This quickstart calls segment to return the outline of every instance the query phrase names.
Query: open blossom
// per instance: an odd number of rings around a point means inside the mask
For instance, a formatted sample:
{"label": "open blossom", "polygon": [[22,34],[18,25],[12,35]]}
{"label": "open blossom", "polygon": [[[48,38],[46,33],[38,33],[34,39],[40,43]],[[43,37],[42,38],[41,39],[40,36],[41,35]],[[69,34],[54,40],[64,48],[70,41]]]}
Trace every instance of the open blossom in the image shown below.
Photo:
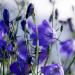
{"label": "open blossom", "polygon": [[61,52],[64,52],[69,55],[70,54],[72,54],[75,50],[75,40],[71,39],[68,40],[60,42],[61,48]]}
{"label": "open blossom", "polygon": [[45,75],[64,75],[64,72],[63,67],[58,64],[50,64],[52,65],[42,67],[41,70],[41,72]]}
{"label": "open blossom", "polygon": [[28,64],[26,63],[21,59],[21,60],[16,61],[11,64],[10,67],[10,71],[12,74],[19,75],[28,75],[29,70],[28,69]]}
{"label": "open blossom", "polygon": [[8,28],[6,24],[5,24],[3,20],[0,20],[0,32],[4,33],[8,33]]}
{"label": "open blossom", "polygon": [[28,25],[30,28],[31,26],[32,32],[30,36],[30,37],[33,41],[33,45],[36,45],[37,40],[36,42],[37,38],[38,37],[40,47],[41,46],[48,47],[48,45],[54,43],[56,38],[56,34],[54,30],[53,29],[46,20],[43,20],[42,24],[37,27],[38,32],[38,36],[37,36],[36,31],[36,27],[34,26],[35,25],[29,22]]}
{"label": "open blossom", "polygon": [[26,63],[28,55],[28,51],[26,46],[26,42],[22,40],[20,41],[18,41],[18,54],[21,59],[23,59]]}
{"label": "open blossom", "polygon": [[11,55],[12,53],[13,55],[13,47],[11,43],[9,45],[9,42],[8,44],[6,40],[2,39],[0,39],[0,59],[2,59],[4,55],[4,51],[5,53],[5,57],[6,59],[10,57]]}
{"label": "open blossom", "polygon": [[[32,61],[32,57],[28,54],[27,45],[26,47],[26,42],[24,40],[20,40],[17,42],[18,46],[18,54],[17,61],[16,61],[12,63],[11,63],[10,67],[10,71],[12,74],[19,75],[28,75],[30,71],[30,66]],[[14,70],[14,68],[15,68],[15,69]]]}
{"label": "open blossom", "polygon": [[39,64],[43,63],[43,62],[47,57],[48,53],[47,52],[47,48],[42,48],[40,52],[39,51],[39,56],[38,61],[39,59]]}

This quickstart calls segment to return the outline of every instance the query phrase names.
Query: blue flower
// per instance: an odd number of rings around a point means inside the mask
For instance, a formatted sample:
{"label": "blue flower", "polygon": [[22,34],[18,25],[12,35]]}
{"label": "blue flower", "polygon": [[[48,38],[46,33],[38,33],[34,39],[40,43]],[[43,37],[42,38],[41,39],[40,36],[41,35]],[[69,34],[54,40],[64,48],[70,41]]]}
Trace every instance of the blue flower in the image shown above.
{"label": "blue flower", "polygon": [[3,14],[3,19],[6,25],[9,26],[9,11],[6,9],[4,9]]}
{"label": "blue flower", "polygon": [[21,41],[18,42],[18,53],[19,57],[25,61],[27,61],[28,54],[27,45],[26,47],[26,42],[21,40]]}
{"label": "blue flower", "polygon": [[[56,38],[56,37],[55,33],[53,29],[46,20],[44,20],[41,25],[38,26],[38,35],[39,45],[41,46],[48,47],[48,45],[54,43]],[[36,27],[32,26],[32,31],[33,31],[31,35],[30,36],[30,37],[33,41],[33,45],[36,45],[37,40],[36,42],[37,38],[36,29]],[[32,23],[27,23],[30,24]],[[29,24],[29,26],[30,26],[30,25]]]}
{"label": "blue flower", "polygon": [[8,33],[9,29],[7,25],[6,26],[3,20],[0,20],[0,32],[5,33],[3,34]]}
{"label": "blue flower", "polygon": [[0,39],[3,39],[4,35],[4,34],[1,30],[0,32]]}
{"label": "blue flower", "polygon": [[26,19],[34,13],[34,7],[32,3],[31,2],[28,6],[26,14]]}
{"label": "blue flower", "polygon": [[24,31],[25,29],[26,20],[22,20],[21,23],[22,30]]}
{"label": "blue flower", "polygon": [[[13,62],[10,66],[10,71],[12,74],[19,75],[28,75],[30,70],[30,66],[32,61],[32,57],[28,54],[28,50],[26,44],[27,43],[23,40],[18,40],[17,42],[18,52],[17,61]],[[15,69],[14,70],[14,68],[15,68]]]}
{"label": "blue flower", "polygon": [[66,52],[67,54],[71,54],[73,51],[73,40],[68,40],[60,42],[61,48],[61,52]]}
{"label": "blue flower", "polygon": [[38,56],[39,62],[39,64],[43,63],[43,62],[47,57],[48,53],[47,55],[47,49],[46,48],[42,48],[40,52],[39,53],[39,58]]}
{"label": "blue flower", "polygon": [[[10,58],[11,54],[12,52],[13,54],[13,47],[11,43],[10,44],[6,43],[8,42],[3,39],[0,39],[0,59],[3,59],[3,56],[5,56],[5,59]],[[5,54],[4,55],[4,53],[5,53]]]}
{"label": "blue flower", "polygon": [[15,62],[10,65],[10,69],[11,73],[18,75],[22,75],[20,73],[20,69],[19,64],[17,61]]}
{"label": "blue flower", "polygon": [[[0,60],[3,58],[4,54],[7,44],[7,42],[5,40],[1,39],[0,40]],[[8,58],[8,56],[6,52],[5,54],[5,58]]]}
{"label": "blue flower", "polygon": [[13,51],[13,46],[10,42],[7,46],[6,50],[10,52],[11,51]]}
{"label": "blue flower", "polygon": [[0,42],[0,50],[5,50],[6,49],[7,43],[5,40],[1,39]]}
{"label": "blue flower", "polygon": [[52,64],[49,66],[45,66],[41,68],[41,72],[45,75],[64,75],[64,72],[62,66],[61,66],[57,64]]}
{"label": "blue flower", "polygon": [[14,62],[10,65],[10,70],[11,74],[20,75],[28,75],[29,71],[29,67],[27,63],[26,63],[20,58],[18,58],[18,60]]}

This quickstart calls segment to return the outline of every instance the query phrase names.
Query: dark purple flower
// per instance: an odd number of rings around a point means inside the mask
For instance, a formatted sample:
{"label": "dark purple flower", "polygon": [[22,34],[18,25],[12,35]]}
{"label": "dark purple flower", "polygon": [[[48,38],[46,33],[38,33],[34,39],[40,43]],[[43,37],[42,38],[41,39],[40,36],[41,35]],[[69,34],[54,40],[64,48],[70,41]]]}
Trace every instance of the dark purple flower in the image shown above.
{"label": "dark purple flower", "polygon": [[19,75],[28,75],[29,71],[29,67],[27,63],[26,63],[20,58],[19,57],[17,61],[12,63],[10,66],[10,71],[12,74]]}
{"label": "dark purple flower", "polygon": [[67,54],[71,54],[73,51],[73,40],[68,40],[60,42],[61,48],[61,52],[66,52]]}
{"label": "dark purple flower", "polygon": [[6,25],[9,26],[9,11],[6,9],[4,9],[3,14],[3,19]]}
{"label": "dark purple flower", "polygon": [[34,12],[34,7],[32,3],[31,2],[28,6],[26,14],[26,18],[27,18],[33,14]]}
{"label": "dark purple flower", "polygon": [[[51,44],[54,43],[56,36],[54,31],[50,25],[49,27],[49,23],[45,20],[44,20],[41,25],[38,26],[38,35],[39,45],[42,46],[47,47],[51,42]],[[32,27],[32,31],[33,31],[31,35],[32,36],[30,36],[33,41],[33,45],[36,45],[37,36],[36,31],[36,27]]]}
{"label": "dark purple flower", "polygon": [[6,50],[10,52],[11,51],[13,51],[13,46],[10,42],[7,46]]}
{"label": "dark purple flower", "polygon": [[36,31],[36,27],[34,23],[29,20],[27,21],[28,25],[28,28],[34,32]]}
{"label": "dark purple flower", "polygon": [[49,66],[45,66],[41,68],[41,72],[45,75],[64,75],[64,72],[62,66],[61,66],[57,64],[52,64]]}
{"label": "dark purple flower", "polygon": [[26,47],[26,42],[24,41],[19,41],[18,44],[18,53],[19,57],[25,61],[27,61],[28,54],[27,45]]}
{"label": "dark purple flower", "polygon": [[41,51],[40,53],[39,51],[39,59],[38,57],[39,61],[39,64],[43,63],[43,62],[47,57],[47,49],[46,48],[42,48]]}
{"label": "dark purple flower", "polygon": [[4,34],[1,30],[0,32],[0,39],[3,39],[4,35]]}
{"label": "dark purple flower", "polygon": [[27,75],[28,74],[30,69],[29,70],[29,66],[28,62],[26,62],[19,57],[18,56],[18,60],[16,60],[20,63],[19,64],[21,71],[22,75]]}
{"label": "dark purple flower", "polygon": [[9,30],[8,25],[7,27],[2,19],[0,22],[0,32],[4,33],[8,33]]}
{"label": "dark purple flower", "polygon": [[2,58],[5,57],[5,59],[9,58],[9,54],[8,54],[6,49],[7,47],[7,42],[5,40],[1,39],[0,42],[0,59],[4,59]]}
{"label": "dark purple flower", "polygon": [[0,50],[5,50],[6,49],[7,43],[5,40],[1,39],[0,42]]}
{"label": "dark purple flower", "polygon": [[23,31],[25,30],[26,20],[22,20],[21,22],[21,26]]}
{"label": "dark purple flower", "polygon": [[19,63],[17,61],[13,63],[10,65],[10,71],[12,74],[21,75],[20,66],[19,68]]}

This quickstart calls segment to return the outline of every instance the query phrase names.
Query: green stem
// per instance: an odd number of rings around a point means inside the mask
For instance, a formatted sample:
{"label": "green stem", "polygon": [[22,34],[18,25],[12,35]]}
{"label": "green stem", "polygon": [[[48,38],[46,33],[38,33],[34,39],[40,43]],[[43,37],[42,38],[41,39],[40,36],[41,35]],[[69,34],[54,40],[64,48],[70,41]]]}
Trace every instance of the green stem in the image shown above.
{"label": "green stem", "polygon": [[75,54],[71,62],[65,72],[66,74],[68,72],[71,66],[75,60]]}
{"label": "green stem", "polygon": [[5,65],[4,67],[5,63],[4,65],[5,59],[5,53],[4,51],[3,60],[3,75],[5,75]]}
{"label": "green stem", "polygon": [[4,63],[4,60],[3,63],[3,75],[5,75]]}

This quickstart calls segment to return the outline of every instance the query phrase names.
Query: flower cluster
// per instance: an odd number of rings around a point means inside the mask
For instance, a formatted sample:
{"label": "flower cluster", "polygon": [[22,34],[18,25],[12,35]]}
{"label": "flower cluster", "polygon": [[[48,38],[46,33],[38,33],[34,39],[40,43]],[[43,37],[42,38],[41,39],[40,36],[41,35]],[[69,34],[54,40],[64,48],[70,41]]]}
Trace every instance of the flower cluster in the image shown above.
{"label": "flower cluster", "polygon": [[[14,20],[10,21],[9,18],[10,20],[10,15],[8,9],[4,9],[3,14],[3,18],[4,19],[0,20],[0,64],[2,64],[2,70],[3,68],[2,72],[3,74],[1,75],[29,75],[31,73],[33,75],[38,75],[39,73],[41,74],[48,75],[64,75],[64,70],[63,66],[60,65],[62,64],[54,63],[56,62],[49,64],[51,65],[47,65],[47,62],[49,58],[49,55],[53,45],[58,41],[61,43],[59,43],[61,47],[60,50],[60,52],[65,52],[69,55],[73,53],[74,53],[74,44],[75,46],[74,40],[72,40],[60,41],[58,37],[57,39],[57,35],[56,32],[53,28],[50,22],[46,20],[43,20],[41,24],[40,22],[40,25],[36,25],[36,24],[29,20],[27,19],[31,16],[35,17],[34,12],[34,7],[32,3],[31,2],[28,6],[26,14],[24,19],[21,19],[21,16],[16,17],[15,22]],[[19,40],[17,36],[18,26],[16,28],[15,26],[20,19],[21,21],[20,26],[21,24],[21,29],[23,30],[24,34],[24,38],[20,39]],[[6,74],[5,71],[6,63],[9,65],[7,67],[8,71]],[[40,64],[44,64],[40,69],[40,72],[37,70],[40,68],[38,67]],[[58,11],[56,9],[56,15],[57,15],[58,15]],[[57,16],[56,17],[57,20]]]}

